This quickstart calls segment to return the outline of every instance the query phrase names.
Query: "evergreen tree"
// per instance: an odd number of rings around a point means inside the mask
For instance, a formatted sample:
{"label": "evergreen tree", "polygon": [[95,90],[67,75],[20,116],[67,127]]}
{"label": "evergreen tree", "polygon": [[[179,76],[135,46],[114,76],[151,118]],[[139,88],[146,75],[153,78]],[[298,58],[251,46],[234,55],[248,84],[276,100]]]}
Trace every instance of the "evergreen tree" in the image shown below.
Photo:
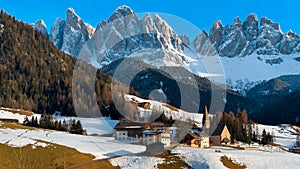
{"label": "evergreen tree", "polygon": [[265,129],[263,129],[262,134],[261,144],[266,145],[268,143],[267,138],[267,134]]}
{"label": "evergreen tree", "polygon": [[79,119],[76,124],[76,129],[80,131],[84,130],[83,129],[80,121]]}

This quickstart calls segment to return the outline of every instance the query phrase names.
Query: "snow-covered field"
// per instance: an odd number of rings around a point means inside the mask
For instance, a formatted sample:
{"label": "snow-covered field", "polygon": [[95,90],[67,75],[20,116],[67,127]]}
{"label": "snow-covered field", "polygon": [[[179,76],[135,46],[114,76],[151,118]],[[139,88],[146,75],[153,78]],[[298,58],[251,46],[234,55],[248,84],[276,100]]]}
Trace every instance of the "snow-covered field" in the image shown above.
{"label": "snow-covered field", "polygon": [[122,169],[138,169],[142,168],[149,169],[155,169],[157,168],[157,164],[163,163],[164,159],[162,158],[151,157],[141,156],[140,157],[136,156],[123,156],[125,157],[114,158],[116,159],[111,159],[110,161],[113,166],[118,166]]}
{"label": "snow-covered field", "polygon": [[87,130],[87,134],[90,135],[97,135],[106,134],[110,134],[114,132],[114,128],[119,121],[117,120],[111,120],[111,119],[107,117],[90,118],[72,117],[58,116],[54,116],[52,117],[58,120],[64,120],[68,121],[70,119],[80,120],[84,129]]}
{"label": "snow-covered field", "polygon": [[[157,164],[163,163],[165,159],[153,157],[137,156],[133,154],[145,151],[145,146],[131,144],[127,142],[116,141],[113,137],[75,135],[70,133],[50,130],[36,129],[37,130],[20,129],[0,128],[0,144],[5,144],[14,147],[22,147],[30,144],[34,148],[38,146],[47,147],[49,143],[53,143],[69,147],[74,148],[83,153],[88,153],[94,155],[98,159],[108,158],[122,156],[117,158],[109,159],[113,166],[119,166],[123,169],[137,169],[142,167],[152,169],[157,168]],[[213,147],[209,149],[190,148],[182,147],[177,147],[171,151],[178,154],[189,166],[196,168],[204,168],[220,169],[225,168],[220,159],[222,156],[226,156],[234,161],[251,169],[271,168],[278,169],[284,168],[295,169],[300,165],[300,155],[288,153],[276,147],[261,147],[262,151],[239,150],[231,148],[221,147]],[[291,148],[295,145],[296,137],[290,127],[283,129],[277,126],[272,126],[257,124],[257,130],[260,136],[264,129],[275,136],[275,143],[279,144],[287,149]],[[89,134],[112,134],[114,125],[119,121],[110,120],[109,118],[76,118],[76,120],[81,120],[83,126]],[[198,116],[186,114],[180,110],[176,111],[172,111],[160,103],[154,101],[150,101],[152,106],[163,106],[171,112],[176,113],[174,117],[181,118],[194,118]],[[24,117],[23,115],[15,114],[5,111],[0,111],[1,118],[16,118],[22,121]],[[55,116],[59,120],[67,119],[69,117]],[[138,98],[134,98],[140,101],[149,101]],[[135,96],[128,96],[128,100]],[[219,149],[222,152],[214,152]],[[252,130],[256,130],[255,126]]]}
{"label": "snow-covered field", "polygon": [[3,110],[0,110],[0,119],[16,119],[20,122],[18,123],[22,123],[23,122],[25,117],[27,116],[25,115],[15,114],[8,111],[6,111],[10,109],[4,110],[4,107],[3,109],[2,107]]}
{"label": "snow-covered field", "polygon": [[[127,142],[116,141],[113,137],[87,136],[71,134],[70,133],[50,130],[38,129],[36,130],[20,129],[0,128],[0,144],[6,144],[13,147],[22,147],[28,145],[32,145],[32,147],[41,146],[46,147],[48,144],[43,142],[53,143],[69,147],[74,148],[83,153],[89,153],[93,155],[98,159],[114,157],[117,156],[128,155],[145,151],[145,146],[138,145],[134,145]],[[114,126],[118,122],[107,118],[75,118],[82,121],[83,128],[87,129],[88,133],[111,134]],[[25,116],[11,113],[6,111],[1,111],[2,115],[6,117],[12,118],[13,117],[23,121]],[[56,118],[63,119],[68,117],[58,117]]]}
{"label": "snow-covered field", "polygon": [[41,144],[40,140],[41,141],[58,144],[69,147],[74,148],[83,153],[89,153],[93,155],[98,159],[107,158],[118,156],[126,155],[130,155],[133,153],[137,153],[145,151],[145,147],[138,145],[134,145],[124,142],[117,141],[112,137],[87,136],[78,135],[72,134],[65,132],[54,131],[48,130],[33,130],[15,129],[11,129],[5,128],[0,130],[0,143],[15,147],[22,147],[28,145],[41,146],[46,146],[45,144]]}
{"label": "snow-covered field", "polygon": [[[275,137],[274,143],[278,144],[287,149],[292,148],[294,147],[296,143],[296,137],[298,136],[293,134],[295,131],[289,127],[286,129],[282,129],[278,126],[274,126],[264,125],[259,124],[258,127],[258,135],[261,135],[263,130],[265,129],[265,130]],[[255,131],[256,129],[256,127],[252,129]]]}
{"label": "snow-covered field", "polygon": [[[216,169],[226,169],[220,160],[221,156],[226,156],[231,159],[235,162],[244,165],[250,169],[281,169],[285,168],[292,169],[298,169],[300,165],[300,155],[284,152],[266,152],[260,151],[242,150],[238,150],[230,148],[218,147],[214,147],[209,149],[205,149],[187,148],[180,147],[173,150],[174,153],[178,153],[187,164],[194,168],[209,169],[207,168]],[[215,150],[219,150],[222,152],[215,152]]]}

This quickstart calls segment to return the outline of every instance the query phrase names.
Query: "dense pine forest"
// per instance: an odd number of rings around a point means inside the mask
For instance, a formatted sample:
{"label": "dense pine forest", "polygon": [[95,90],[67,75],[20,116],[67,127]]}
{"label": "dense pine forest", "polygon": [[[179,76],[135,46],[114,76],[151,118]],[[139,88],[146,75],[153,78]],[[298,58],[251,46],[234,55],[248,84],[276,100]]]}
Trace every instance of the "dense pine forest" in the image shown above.
{"label": "dense pine forest", "polygon": [[[52,114],[56,111],[60,111],[62,115],[75,116],[74,107],[72,97],[72,85],[73,71],[75,63],[75,59],[70,56],[65,54],[57,49],[48,39],[39,32],[33,29],[31,25],[18,21],[13,17],[1,10],[0,17],[0,106],[4,107],[24,109],[33,111],[36,113],[47,113]],[[89,89],[84,88],[84,85],[79,85],[75,87],[79,88],[81,98],[78,102],[80,109],[80,113],[90,115],[98,109],[98,106],[102,111],[103,115],[110,115],[116,118],[120,117],[113,105],[110,91],[111,77],[105,75],[100,71],[96,70],[97,74],[95,78],[95,89],[98,105],[93,105],[89,104],[92,97],[87,94]],[[82,70],[93,72],[95,68],[81,61]],[[90,77],[84,77],[82,84],[86,84],[91,81]]]}

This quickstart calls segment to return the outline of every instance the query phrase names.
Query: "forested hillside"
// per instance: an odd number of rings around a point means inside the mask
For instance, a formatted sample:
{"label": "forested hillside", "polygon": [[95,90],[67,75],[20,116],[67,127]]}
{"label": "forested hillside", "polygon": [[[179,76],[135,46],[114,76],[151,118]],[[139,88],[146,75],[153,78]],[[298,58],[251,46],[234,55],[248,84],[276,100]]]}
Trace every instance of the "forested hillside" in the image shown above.
{"label": "forested hillside", "polygon": [[[75,63],[75,59],[65,54],[56,48],[47,38],[27,24],[19,21],[2,11],[0,17],[0,106],[4,107],[17,108],[33,111],[39,113],[48,113],[52,114],[56,111],[61,111],[63,115],[76,115],[74,109],[72,98],[72,83],[73,71]],[[106,106],[111,104],[110,87],[111,77],[105,75],[99,70],[96,77],[95,87],[98,105]],[[97,105],[86,105],[87,100],[91,100],[91,96],[87,95],[86,89],[82,89],[80,94],[86,101],[79,102],[82,113],[89,112],[97,109]],[[95,71],[92,66],[82,63],[85,71]],[[84,84],[89,82],[91,77],[82,78]],[[83,85],[75,87],[82,88]],[[114,109],[110,109],[112,112]]]}

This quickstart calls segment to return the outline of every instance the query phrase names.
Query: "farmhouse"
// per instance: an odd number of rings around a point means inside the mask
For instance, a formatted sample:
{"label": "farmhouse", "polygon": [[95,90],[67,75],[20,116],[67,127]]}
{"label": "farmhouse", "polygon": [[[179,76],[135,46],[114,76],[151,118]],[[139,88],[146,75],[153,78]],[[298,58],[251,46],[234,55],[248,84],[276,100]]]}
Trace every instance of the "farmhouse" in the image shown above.
{"label": "farmhouse", "polygon": [[147,124],[145,123],[132,122],[126,121],[121,121],[116,125],[114,129],[115,129],[115,138],[118,140],[138,141],[138,139],[142,136],[142,132],[146,129]]}
{"label": "farmhouse", "polygon": [[194,148],[209,148],[210,146],[210,141],[209,139],[210,137],[204,133],[195,133],[189,132],[181,142],[182,143],[190,146]]}
{"label": "farmhouse", "polygon": [[146,123],[142,123],[127,121],[120,121],[115,127],[115,138],[116,140],[129,141],[133,141],[140,142],[145,145],[149,145],[154,143],[159,142],[163,143],[164,147],[169,147],[171,143],[172,135],[172,131],[165,128],[163,123],[158,122]]}
{"label": "farmhouse", "polygon": [[210,144],[218,146],[216,145],[218,145],[230,143],[231,134],[230,133],[226,125],[218,125],[214,132],[212,134],[210,138],[209,137],[210,143]]}
{"label": "farmhouse", "polygon": [[151,103],[149,102],[140,102],[137,100],[133,99],[130,101],[132,104],[132,105],[146,109],[150,109],[151,105]]}
{"label": "farmhouse", "polygon": [[160,139],[160,133],[156,131],[149,129],[145,130],[142,133],[142,142],[144,145],[148,145],[159,141]]}

